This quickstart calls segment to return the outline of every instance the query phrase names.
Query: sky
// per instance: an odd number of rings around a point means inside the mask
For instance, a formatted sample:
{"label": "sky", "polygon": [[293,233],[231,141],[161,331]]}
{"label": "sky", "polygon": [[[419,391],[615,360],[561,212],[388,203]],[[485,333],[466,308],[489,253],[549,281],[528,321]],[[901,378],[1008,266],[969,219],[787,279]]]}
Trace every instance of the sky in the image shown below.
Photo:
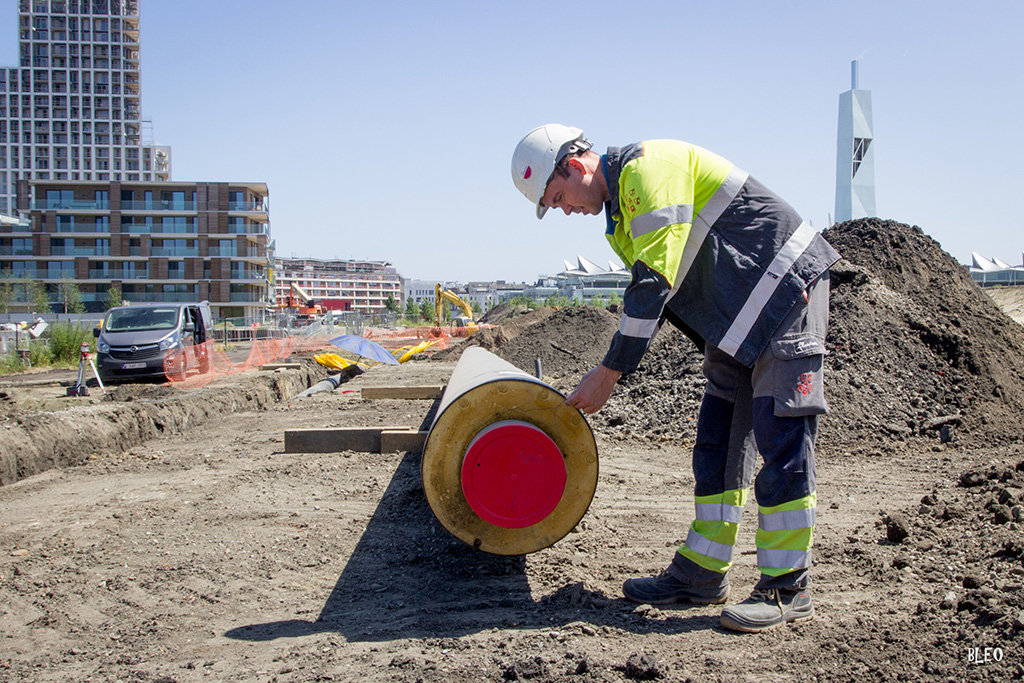
{"label": "sky", "polygon": [[[709,148],[746,170],[788,201],[819,230],[829,225],[834,206],[838,94],[850,88],[850,61],[859,60],[860,88],[872,91],[877,214],[922,228],[959,262],[969,262],[972,250],[1019,265],[1024,251],[1024,218],[1018,210],[1024,148],[1024,40],[1024,3],[1014,0],[969,3],[932,0],[650,2],[564,1],[351,2],[347,0],[141,0],[142,109],[159,143],[171,145],[174,181],[262,181],[269,185],[271,230],[279,255],[388,261],[405,277],[448,281],[495,280],[531,282],[581,255],[603,266],[614,257],[604,238],[604,218],[548,214],[542,222],[511,182],[509,159],[518,140],[536,125],[555,122],[581,127],[598,150],[650,138],[678,138]],[[15,38],[16,1],[8,0],[0,33]]]}

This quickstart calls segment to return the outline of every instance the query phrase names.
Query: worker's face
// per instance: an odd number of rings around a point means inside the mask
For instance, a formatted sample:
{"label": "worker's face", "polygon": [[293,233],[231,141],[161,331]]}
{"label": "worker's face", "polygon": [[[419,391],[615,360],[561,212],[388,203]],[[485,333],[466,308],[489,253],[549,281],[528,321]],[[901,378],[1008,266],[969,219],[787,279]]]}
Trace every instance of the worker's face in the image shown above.
{"label": "worker's face", "polygon": [[550,209],[561,209],[567,215],[575,214],[598,215],[603,209],[603,196],[592,183],[593,175],[577,157],[569,160],[568,164],[569,176],[564,176],[558,173],[554,173],[541,199],[542,203]]}

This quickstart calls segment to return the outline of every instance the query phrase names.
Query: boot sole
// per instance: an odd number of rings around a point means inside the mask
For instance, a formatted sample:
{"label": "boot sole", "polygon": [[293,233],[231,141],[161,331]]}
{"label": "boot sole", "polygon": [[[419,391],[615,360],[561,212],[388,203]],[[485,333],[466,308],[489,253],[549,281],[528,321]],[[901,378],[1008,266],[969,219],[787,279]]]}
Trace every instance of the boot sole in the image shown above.
{"label": "boot sole", "polygon": [[720,622],[723,627],[730,630],[748,633],[758,633],[782,626],[784,624],[790,624],[806,622],[814,619],[815,614],[812,610],[809,614],[801,615],[793,618],[785,619],[773,624],[762,626],[742,623],[734,620],[725,614],[720,617]]}
{"label": "boot sole", "polygon": [[729,592],[727,589],[724,594],[719,597],[711,598],[704,598],[681,596],[658,600],[643,598],[631,595],[624,589],[622,594],[628,599],[639,604],[661,605],[682,604],[687,604],[696,606],[700,606],[718,604],[724,604],[728,599]]}

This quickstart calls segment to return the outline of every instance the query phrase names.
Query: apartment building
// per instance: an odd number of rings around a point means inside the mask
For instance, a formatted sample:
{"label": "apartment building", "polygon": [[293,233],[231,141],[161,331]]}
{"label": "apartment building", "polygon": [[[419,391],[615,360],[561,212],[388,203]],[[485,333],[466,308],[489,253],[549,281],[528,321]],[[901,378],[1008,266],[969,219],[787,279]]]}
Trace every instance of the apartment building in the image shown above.
{"label": "apartment building", "polygon": [[151,123],[141,120],[139,0],[18,0],[19,65],[0,69],[0,212],[13,210],[18,180],[153,182],[170,179],[170,147],[155,146],[151,138]]}
{"label": "apartment building", "polygon": [[[209,300],[216,318],[241,318],[247,323],[262,321],[273,302],[269,283],[274,261],[270,241],[268,188],[265,183],[172,182],[131,183],[127,182],[20,180],[17,187],[17,210],[23,220],[0,222],[0,275],[17,284],[37,280],[46,285],[52,302],[56,303],[59,284],[68,280],[79,286],[87,311],[103,311],[109,289],[116,284],[125,300],[133,302]],[[28,310],[24,296],[12,304],[12,310]]]}
{"label": "apartment building", "polygon": [[294,302],[291,285],[296,284],[326,310],[371,313],[384,311],[389,294],[397,304],[401,301],[401,280],[396,270],[390,263],[383,261],[301,258],[284,258],[277,256],[274,274],[274,286],[278,306],[283,308]]}
{"label": "apartment building", "polygon": [[[81,289],[87,311],[103,310],[109,288],[117,285],[126,301],[210,300],[214,315],[260,322],[274,302],[269,283],[273,271],[267,186],[262,183],[204,182],[171,182],[171,148],[153,144],[151,122],[141,119],[139,0],[18,0],[19,65],[0,69],[0,214],[13,215],[14,221],[0,221],[0,274],[24,294],[29,280],[42,281],[54,305],[60,282],[71,281]],[[16,312],[29,308],[24,295],[9,307]]]}

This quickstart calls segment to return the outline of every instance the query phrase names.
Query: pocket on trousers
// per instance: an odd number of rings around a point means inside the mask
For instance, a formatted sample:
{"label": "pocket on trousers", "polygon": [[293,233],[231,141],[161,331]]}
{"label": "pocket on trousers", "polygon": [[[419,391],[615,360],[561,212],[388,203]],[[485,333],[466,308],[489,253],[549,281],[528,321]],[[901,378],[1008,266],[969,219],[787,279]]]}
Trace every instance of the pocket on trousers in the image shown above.
{"label": "pocket on trousers", "polygon": [[823,340],[812,334],[800,334],[773,340],[770,344],[772,356],[772,378],[775,415],[781,417],[794,417],[826,414],[828,410],[823,388],[823,358],[826,353]]}

